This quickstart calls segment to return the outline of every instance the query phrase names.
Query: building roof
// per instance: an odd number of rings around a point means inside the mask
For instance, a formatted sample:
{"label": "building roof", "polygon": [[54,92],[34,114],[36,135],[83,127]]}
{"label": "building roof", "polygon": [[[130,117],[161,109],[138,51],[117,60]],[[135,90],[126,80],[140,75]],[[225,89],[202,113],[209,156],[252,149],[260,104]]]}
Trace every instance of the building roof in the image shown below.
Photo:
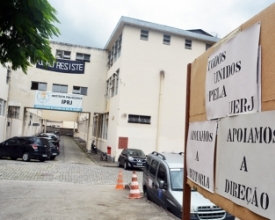
{"label": "building roof", "polygon": [[143,28],[145,29],[149,29],[158,31],[171,34],[177,35],[185,37],[192,39],[195,39],[203,41],[210,43],[215,43],[220,39],[215,37],[200,29],[194,29],[196,30],[200,30],[203,32],[199,32],[190,30],[184,30],[168,26],[158,24],[145,21],[128,17],[126,17],[122,16],[116,26],[105,46],[104,49],[110,49],[113,45],[115,41],[119,36],[121,33],[123,29],[124,25],[130,25]]}
{"label": "building roof", "polygon": [[188,31],[196,33],[202,34],[213,37],[214,36],[201,29],[189,29],[191,30],[186,30]]}

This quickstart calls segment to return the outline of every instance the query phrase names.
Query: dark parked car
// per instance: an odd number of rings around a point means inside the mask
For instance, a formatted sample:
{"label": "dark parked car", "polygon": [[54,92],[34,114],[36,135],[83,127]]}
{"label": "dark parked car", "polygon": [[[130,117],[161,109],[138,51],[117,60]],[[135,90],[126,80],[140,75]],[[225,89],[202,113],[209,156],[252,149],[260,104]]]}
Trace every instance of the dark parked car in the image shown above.
{"label": "dark parked car", "polygon": [[43,163],[46,159],[50,158],[50,146],[48,141],[42,138],[34,137],[13,137],[1,143],[0,144],[0,157],[9,157],[14,160],[18,159],[16,158],[22,158],[24,162],[25,161],[30,161],[30,159],[35,159],[39,160]]}
{"label": "dark parked car", "polygon": [[143,168],[145,164],[146,160],[146,156],[142,150],[136,149],[132,149],[128,148],[130,149],[124,149],[121,153],[118,159],[119,166],[123,166],[125,170],[129,168]]}

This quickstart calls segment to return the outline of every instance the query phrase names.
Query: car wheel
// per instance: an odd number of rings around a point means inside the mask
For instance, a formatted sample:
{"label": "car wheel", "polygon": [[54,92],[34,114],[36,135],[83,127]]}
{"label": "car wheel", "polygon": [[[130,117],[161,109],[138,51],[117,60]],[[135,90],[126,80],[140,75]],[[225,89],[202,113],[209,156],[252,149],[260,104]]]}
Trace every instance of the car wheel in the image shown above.
{"label": "car wheel", "polygon": [[125,161],[124,164],[124,169],[127,170],[128,168],[127,161]]}
{"label": "car wheel", "polygon": [[53,160],[54,160],[56,156],[51,156],[50,159]]}
{"label": "car wheel", "polygon": [[17,160],[17,157],[9,157],[13,160]]}
{"label": "car wheel", "polygon": [[151,199],[148,194],[147,189],[148,188],[144,187],[143,192],[144,197],[148,199],[146,200],[151,200]]}
{"label": "car wheel", "polygon": [[28,152],[25,152],[25,154],[24,152],[22,157],[23,161],[27,162],[30,161],[30,156]]}
{"label": "car wheel", "polygon": [[39,161],[41,162],[43,162],[47,159],[43,158],[40,158]]}

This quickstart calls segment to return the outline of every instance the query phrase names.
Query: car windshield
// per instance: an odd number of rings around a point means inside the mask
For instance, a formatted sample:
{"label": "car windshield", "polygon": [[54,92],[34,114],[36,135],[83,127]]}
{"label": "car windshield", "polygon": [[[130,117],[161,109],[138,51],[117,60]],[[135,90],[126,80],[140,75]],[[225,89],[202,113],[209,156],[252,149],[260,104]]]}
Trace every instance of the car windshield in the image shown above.
{"label": "car windshield", "polygon": [[171,179],[171,184],[172,190],[177,191],[182,191],[183,189],[183,169],[181,168],[175,168],[177,169],[173,168],[175,169],[170,169]]}
{"label": "car windshield", "polygon": [[128,155],[131,156],[140,156],[144,157],[146,155],[142,152],[144,151],[138,150],[128,150]]}

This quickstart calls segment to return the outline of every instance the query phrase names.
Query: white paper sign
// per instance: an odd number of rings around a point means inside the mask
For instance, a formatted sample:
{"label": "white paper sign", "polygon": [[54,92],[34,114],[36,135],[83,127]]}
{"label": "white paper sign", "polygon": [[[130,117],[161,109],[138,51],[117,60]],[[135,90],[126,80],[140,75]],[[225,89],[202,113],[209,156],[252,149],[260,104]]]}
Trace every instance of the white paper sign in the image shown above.
{"label": "white paper sign", "polygon": [[217,170],[216,177],[216,192],[221,195],[231,200],[237,204],[243,206],[260,215],[271,219],[275,219],[275,191],[274,187],[275,183],[275,123],[275,111],[264,112],[221,119],[218,124],[217,158],[216,165]]}
{"label": "white paper sign", "polygon": [[50,91],[36,91],[34,106],[36,108],[46,109],[57,110],[70,111],[74,111],[81,112],[82,110],[82,95],[73,94],[59,93],[54,93]]}
{"label": "white paper sign", "polygon": [[217,122],[215,121],[208,121],[204,122],[195,122],[189,124],[189,128],[187,146],[187,177],[191,180],[205,189],[213,193],[214,191],[214,159],[215,145]]}
{"label": "white paper sign", "polygon": [[260,98],[258,92],[261,87],[257,85],[258,71],[257,72],[258,50],[259,44],[260,22],[239,33],[233,38],[226,42],[211,55],[208,60],[206,80],[206,89],[205,93],[206,105],[206,111],[208,120],[227,116],[257,112],[259,111],[259,100]]}

